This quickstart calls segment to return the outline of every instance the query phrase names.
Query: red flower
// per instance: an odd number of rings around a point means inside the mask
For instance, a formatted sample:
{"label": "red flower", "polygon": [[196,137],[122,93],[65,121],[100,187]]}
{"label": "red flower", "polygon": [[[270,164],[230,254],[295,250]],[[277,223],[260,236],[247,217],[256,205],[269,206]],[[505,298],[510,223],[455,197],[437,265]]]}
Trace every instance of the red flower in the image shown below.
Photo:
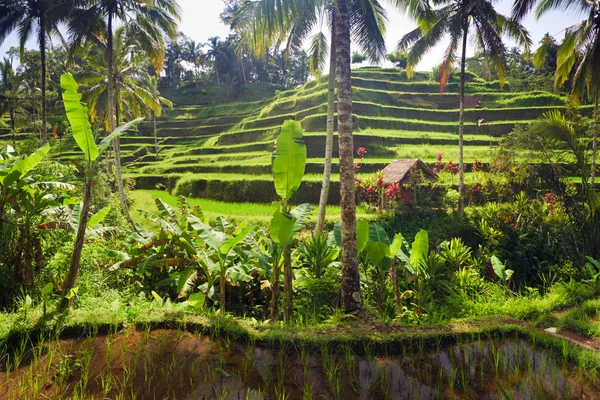
{"label": "red flower", "polygon": [[444,170],[447,172],[452,173],[450,174],[455,175],[457,174],[459,170],[459,166],[454,164],[453,161],[450,161],[445,165]]}
{"label": "red flower", "polygon": [[357,156],[361,161],[364,158],[367,153],[367,149],[363,147],[359,147],[356,151],[357,152]]}
{"label": "red flower", "polygon": [[388,187],[386,191],[386,196],[390,199],[396,198],[400,192],[401,188],[399,183],[393,183],[392,185],[388,186]]}

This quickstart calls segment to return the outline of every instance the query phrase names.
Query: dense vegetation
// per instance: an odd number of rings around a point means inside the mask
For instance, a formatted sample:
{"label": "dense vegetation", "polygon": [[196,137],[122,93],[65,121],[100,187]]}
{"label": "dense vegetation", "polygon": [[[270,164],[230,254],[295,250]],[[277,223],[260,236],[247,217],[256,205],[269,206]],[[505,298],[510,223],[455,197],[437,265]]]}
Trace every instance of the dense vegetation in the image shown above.
{"label": "dense vegetation", "polygon": [[[139,2],[126,0],[58,1],[42,12],[31,3],[0,0],[0,42],[14,29],[25,38],[29,24],[38,24],[40,50],[11,49],[0,67],[0,379],[0,398],[123,396],[177,398],[201,391],[209,398],[252,396],[282,399],[294,396],[390,398],[394,361],[419,377],[407,382],[429,388],[433,397],[493,395],[581,397],[597,389],[598,298],[600,294],[600,204],[597,183],[598,86],[595,60],[597,19],[568,30],[562,44],[547,35],[530,58],[531,40],[519,20],[535,5],[517,1],[512,18],[500,15],[488,1],[458,2],[393,2],[417,21],[418,27],[402,39],[396,51],[386,55],[384,40],[386,11],[378,1],[227,1],[221,18],[232,27],[231,36],[199,44],[176,30],[180,11],[175,0]],[[429,72],[414,72],[419,59],[446,34],[453,38],[440,66]],[[148,348],[159,354],[202,339],[207,345],[154,370]],[[393,159],[423,160],[424,168],[411,167],[407,179],[389,183],[382,171]],[[352,380],[361,365],[373,365],[375,354],[405,357],[373,368],[367,380]],[[67,26],[68,36],[60,46],[46,44],[58,26]],[[90,362],[99,349],[98,332],[108,333],[103,354],[107,364]],[[570,7],[565,1],[541,1],[537,13]],[[470,36],[483,50],[470,58],[460,51]],[[544,384],[545,369],[530,365],[535,357],[546,360],[554,386]],[[88,338],[74,340],[65,358],[57,339],[71,335]],[[258,374],[266,361],[250,353],[272,346],[266,374]],[[504,362],[514,345],[535,356]],[[547,327],[569,336],[574,345],[540,332]],[[479,373],[470,377],[468,358],[480,353]],[[501,40],[516,37],[524,49],[506,49]],[[121,362],[111,362],[114,341],[122,343]],[[310,356],[323,366],[309,383]],[[412,360],[430,362],[430,371],[421,376]],[[357,66],[386,58],[396,67]],[[530,392],[504,391],[527,379]],[[450,354],[450,373],[437,360],[437,354]],[[186,370],[179,382],[165,382],[178,370]],[[231,349],[231,340],[248,344],[247,350]],[[583,10],[595,16],[597,7],[586,3]],[[350,54],[350,41],[357,43],[360,51]],[[196,337],[208,333],[217,343]],[[319,26],[327,31],[307,37]],[[321,74],[330,58],[329,75]],[[297,352],[299,363],[287,359]]]}

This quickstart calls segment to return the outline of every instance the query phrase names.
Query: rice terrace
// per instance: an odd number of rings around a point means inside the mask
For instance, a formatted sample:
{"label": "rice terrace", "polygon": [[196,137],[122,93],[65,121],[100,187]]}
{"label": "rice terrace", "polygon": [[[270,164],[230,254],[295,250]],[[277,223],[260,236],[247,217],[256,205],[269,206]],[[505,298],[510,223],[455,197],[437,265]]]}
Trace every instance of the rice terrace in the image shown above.
{"label": "rice terrace", "polygon": [[598,158],[600,74],[600,5],[599,1],[531,0],[0,0],[0,400],[43,399],[332,399],[600,399],[600,192]]}

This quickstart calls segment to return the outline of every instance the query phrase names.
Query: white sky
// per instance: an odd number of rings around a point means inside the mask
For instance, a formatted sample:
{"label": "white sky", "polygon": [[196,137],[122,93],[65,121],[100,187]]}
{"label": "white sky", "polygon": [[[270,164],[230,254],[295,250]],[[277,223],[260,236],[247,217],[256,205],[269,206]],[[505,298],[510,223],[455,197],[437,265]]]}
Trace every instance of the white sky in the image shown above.
{"label": "white sky", "polygon": [[[229,29],[220,22],[219,15],[223,8],[222,0],[178,0],[182,10],[182,17],[179,29],[186,35],[197,42],[206,42],[209,37],[216,36],[224,38],[228,35]],[[547,32],[555,36],[558,40],[562,39],[564,29],[583,19],[581,15],[566,14],[562,12],[553,12],[536,21],[533,15],[529,16],[522,22],[530,32],[535,48],[543,36]],[[414,28],[416,25],[394,8],[387,6],[389,21],[387,39],[388,51],[392,51],[400,38],[406,33]],[[447,43],[442,43],[426,55],[419,66],[420,70],[429,70],[441,61]],[[14,32],[5,41],[0,47],[0,57],[4,56],[10,47],[19,45]],[[497,7],[502,14],[509,15],[512,2],[508,0],[499,0]],[[35,40],[30,40],[26,46],[30,48],[36,48]]]}

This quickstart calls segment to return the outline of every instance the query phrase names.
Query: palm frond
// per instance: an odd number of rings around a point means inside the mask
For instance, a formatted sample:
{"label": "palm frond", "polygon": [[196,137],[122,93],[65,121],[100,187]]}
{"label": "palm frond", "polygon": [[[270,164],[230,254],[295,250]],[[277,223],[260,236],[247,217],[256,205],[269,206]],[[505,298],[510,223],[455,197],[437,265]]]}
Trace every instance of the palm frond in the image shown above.
{"label": "palm frond", "polygon": [[323,69],[327,61],[329,53],[329,47],[326,36],[321,32],[317,32],[313,37],[311,41],[311,46],[309,52],[309,61],[311,73],[315,76],[318,82],[319,80]]}

